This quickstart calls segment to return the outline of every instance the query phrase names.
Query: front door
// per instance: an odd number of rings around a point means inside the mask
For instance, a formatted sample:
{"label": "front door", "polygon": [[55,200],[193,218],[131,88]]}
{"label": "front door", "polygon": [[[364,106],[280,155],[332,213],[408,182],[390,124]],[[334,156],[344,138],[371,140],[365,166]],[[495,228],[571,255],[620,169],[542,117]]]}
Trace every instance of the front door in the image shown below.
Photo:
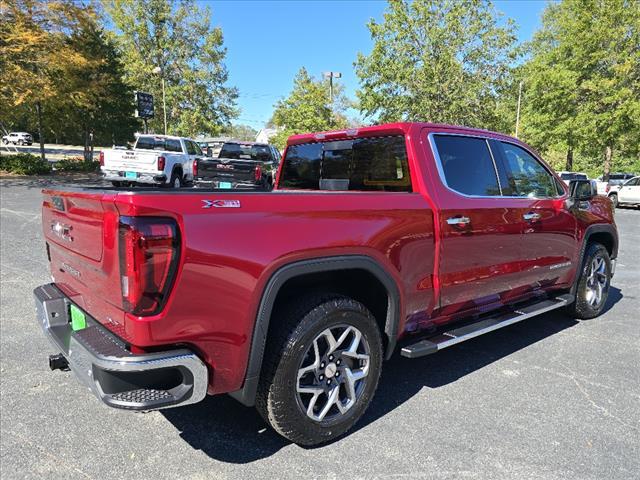
{"label": "front door", "polygon": [[618,193],[618,198],[619,202],[626,203],[640,203],[640,177],[635,177],[637,178],[633,178],[622,185]]}
{"label": "front door", "polygon": [[530,152],[521,146],[506,141],[496,141],[492,144],[498,166],[505,169],[508,178],[509,188],[524,224],[521,246],[521,269],[523,277],[527,279],[527,288],[535,292],[567,285],[576,266],[576,219],[567,206],[565,188],[552,174],[545,165]]}

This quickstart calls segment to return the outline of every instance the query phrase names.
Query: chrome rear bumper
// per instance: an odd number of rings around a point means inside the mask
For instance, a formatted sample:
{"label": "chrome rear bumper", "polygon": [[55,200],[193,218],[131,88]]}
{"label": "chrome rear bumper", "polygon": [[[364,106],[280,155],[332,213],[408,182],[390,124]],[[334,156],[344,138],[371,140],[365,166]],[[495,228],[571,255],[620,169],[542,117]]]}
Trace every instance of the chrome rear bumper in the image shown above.
{"label": "chrome rear bumper", "polygon": [[196,403],[205,397],[208,385],[208,369],[195,353],[185,348],[149,354],[139,355],[131,352],[125,343],[85,313],[86,328],[75,331],[71,327],[69,310],[72,302],[52,283],[38,287],[34,291],[38,320],[44,332],[59,353],[63,355],[72,371],[103,403],[116,408],[145,411]]}

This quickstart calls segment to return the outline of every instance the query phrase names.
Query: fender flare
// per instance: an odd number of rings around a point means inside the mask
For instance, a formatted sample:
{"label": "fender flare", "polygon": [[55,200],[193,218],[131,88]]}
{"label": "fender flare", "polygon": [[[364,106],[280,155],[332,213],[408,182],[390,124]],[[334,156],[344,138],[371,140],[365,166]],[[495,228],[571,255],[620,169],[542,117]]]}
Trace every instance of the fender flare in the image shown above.
{"label": "fender flare", "polygon": [[617,258],[619,239],[617,229],[611,224],[594,224],[587,227],[584,234],[578,260],[576,273],[570,292],[575,297],[579,276],[582,269],[586,248],[589,242],[590,237],[597,233],[605,233],[610,234],[613,240],[611,256],[611,260]]}
{"label": "fender flare", "polygon": [[285,265],[276,270],[269,279],[263,291],[257,314],[252,337],[243,387],[239,390],[230,393],[231,396],[246,406],[254,406],[267,338],[270,320],[277,295],[285,282],[293,278],[307,274],[332,271],[360,269],[367,271],[380,281],[387,291],[388,299],[387,317],[385,321],[384,333],[387,339],[385,358],[389,359],[393,353],[397,340],[400,315],[400,293],[397,285],[392,276],[373,258],[363,255],[344,255],[346,256],[325,257],[293,262]]}

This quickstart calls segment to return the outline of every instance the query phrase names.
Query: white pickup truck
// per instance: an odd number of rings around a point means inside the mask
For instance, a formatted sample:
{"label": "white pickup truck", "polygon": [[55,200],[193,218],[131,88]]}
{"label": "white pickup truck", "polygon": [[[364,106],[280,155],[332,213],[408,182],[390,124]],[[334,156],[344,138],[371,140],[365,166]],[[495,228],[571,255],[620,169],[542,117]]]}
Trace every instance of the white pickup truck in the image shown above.
{"label": "white pickup truck", "polygon": [[193,180],[194,160],[203,155],[201,150],[197,143],[190,139],[182,137],[143,134],[137,137],[136,142],[133,149],[122,149],[116,148],[104,150],[100,153],[100,167],[105,179],[112,182],[113,186],[125,186],[133,184],[152,184],[178,188]]}

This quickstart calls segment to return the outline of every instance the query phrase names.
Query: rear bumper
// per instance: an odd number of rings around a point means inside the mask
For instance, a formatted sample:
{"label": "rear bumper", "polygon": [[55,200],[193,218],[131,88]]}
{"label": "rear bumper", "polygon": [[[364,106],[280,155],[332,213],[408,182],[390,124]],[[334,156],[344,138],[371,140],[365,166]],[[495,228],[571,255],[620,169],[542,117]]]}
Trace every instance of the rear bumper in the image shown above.
{"label": "rear bumper", "polygon": [[205,398],[208,385],[208,375],[207,368],[194,352],[184,348],[180,349],[141,355],[131,353],[122,341],[86,314],[86,328],[73,332],[69,319],[70,300],[52,283],[35,288],[34,293],[38,320],[45,334],[57,351],[64,356],[75,375],[106,405],[117,408],[146,411],[195,403]]}
{"label": "rear bumper", "polygon": [[143,173],[138,173],[138,177],[134,179],[125,177],[125,171],[115,171],[103,170],[104,179],[108,181],[129,182],[137,183],[150,184],[163,184],[167,182],[167,177],[165,174]]}

